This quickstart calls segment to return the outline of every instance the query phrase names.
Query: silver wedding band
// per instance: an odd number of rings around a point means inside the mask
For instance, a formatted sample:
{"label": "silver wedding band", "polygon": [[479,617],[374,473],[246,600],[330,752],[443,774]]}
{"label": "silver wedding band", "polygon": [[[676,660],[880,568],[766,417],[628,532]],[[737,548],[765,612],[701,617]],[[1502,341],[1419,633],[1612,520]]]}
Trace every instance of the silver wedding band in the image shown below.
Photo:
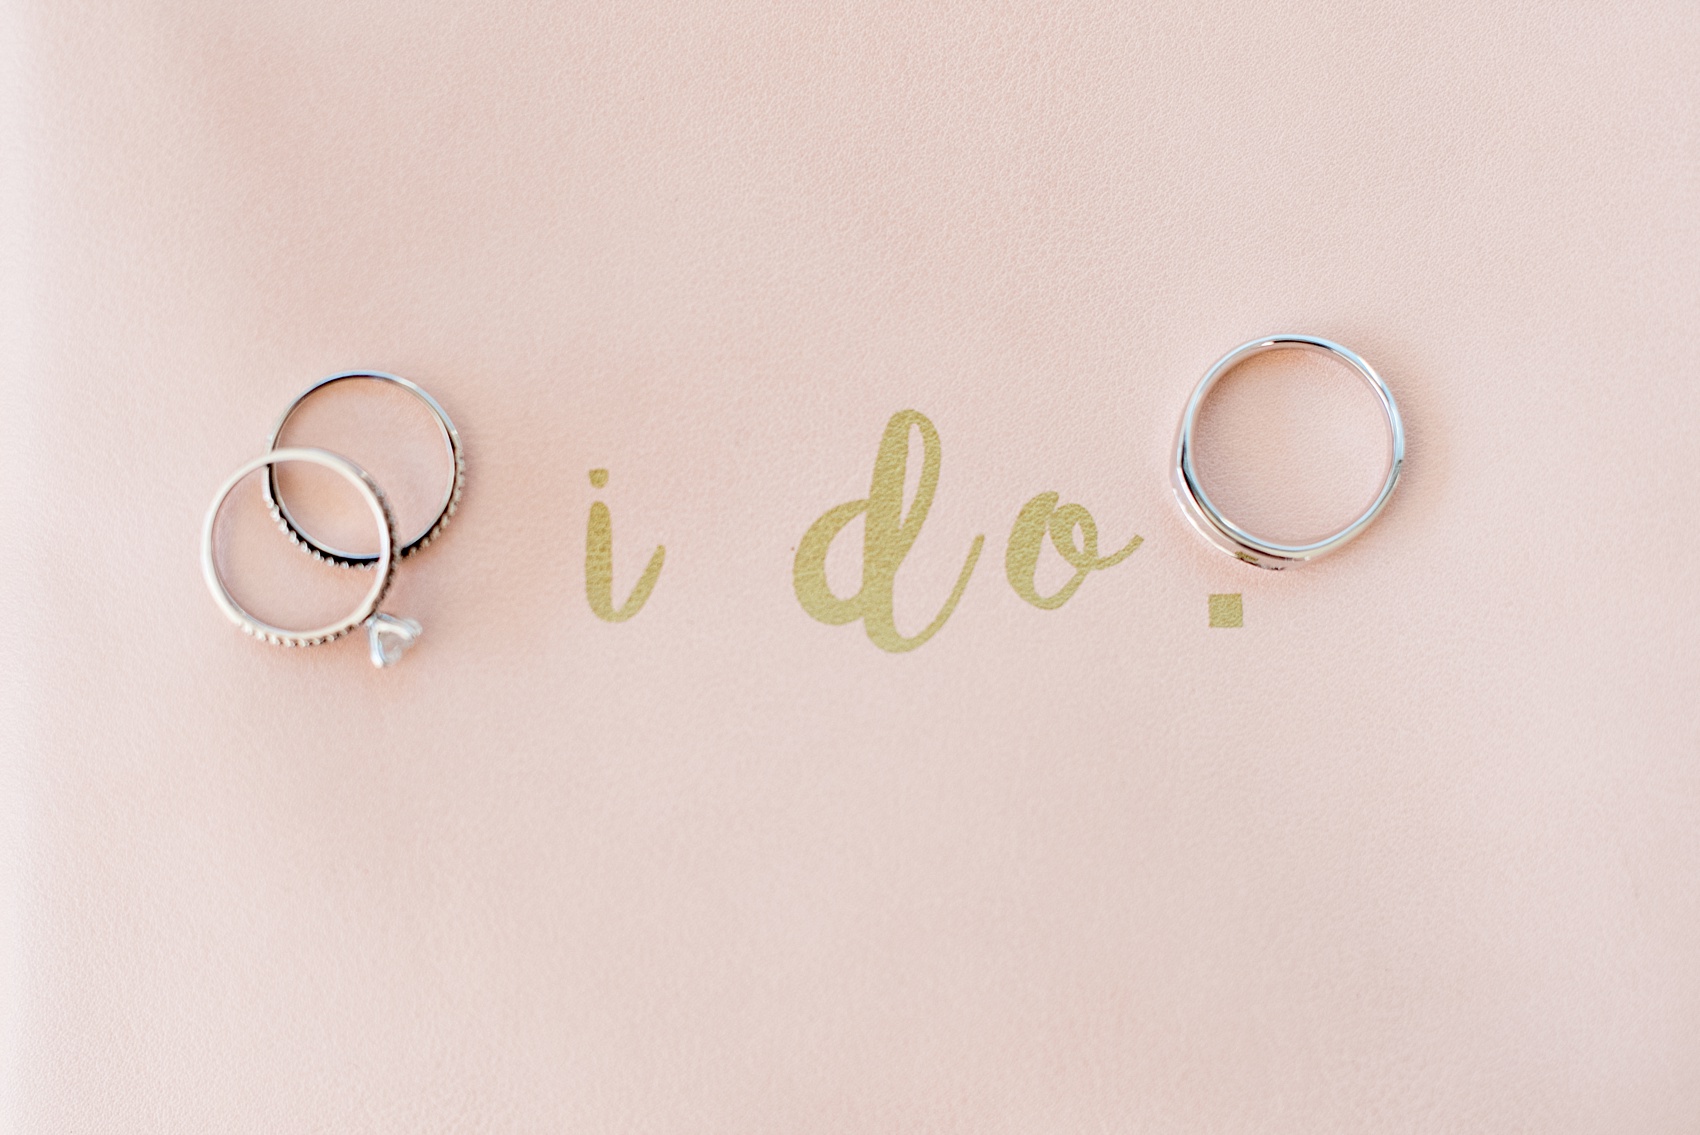
{"label": "silver wedding band", "polygon": [[[1314,560],[1335,551],[1357,537],[1385,508],[1400,478],[1405,452],[1404,428],[1393,394],[1368,362],[1344,346],[1322,338],[1289,334],[1257,338],[1232,350],[1213,365],[1195,389],[1186,406],[1178,429],[1171,469],[1172,485],[1183,511],[1194,527],[1210,542],[1241,561],[1264,569],[1279,570]],[[1352,522],[1325,538],[1307,544],[1285,544],[1257,537],[1221,514],[1199,483],[1194,465],[1193,432],[1201,406],[1211,389],[1230,370],[1256,354],[1281,349],[1299,349],[1321,354],[1345,363],[1367,383],[1376,396],[1390,429],[1392,458],[1385,481],[1371,505]]]}
{"label": "silver wedding band", "polygon": [[[422,402],[433,416],[452,467],[451,479],[444,491],[438,511],[422,531],[400,545],[396,552],[396,559],[405,558],[427,546],[439,535],[456,511],[463,491],[465,472],[464,457],[458,432],[440,404],[416,383],[392,374],[370,371],[354,371],[332,375],[313,384],[301,392],[281,414],[271,434],[268,448],[276,451],[283,432],[292,415],[312,395],[333,384],[352,379],[368,379],[392,384],[406,391]],[[351,552],[333,547],[306,532],[290,511],[280,492],[275,463],[268,468],[262,482],[264,500],[272,515],[292,541],[317,558],[341,566],[370,569],[380,561],[378,555]]]}

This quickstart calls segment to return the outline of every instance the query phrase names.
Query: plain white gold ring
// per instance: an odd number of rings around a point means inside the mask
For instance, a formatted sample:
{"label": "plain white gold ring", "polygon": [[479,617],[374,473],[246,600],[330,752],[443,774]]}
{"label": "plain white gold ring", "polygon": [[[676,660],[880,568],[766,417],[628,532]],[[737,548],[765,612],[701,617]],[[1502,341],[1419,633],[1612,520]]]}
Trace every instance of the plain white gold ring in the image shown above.
{"label": "plain white gold ring", "polygon": [[[1405,452],[1405,436],[1402,421],[1391,391],[1371,366],[1357,354],[1335,342],[1307,335],[1285,334],[1256,338],[1230,351],[1209,369],[1188,401],[1178,429],[1171,468],[1171,482],[1182,510],[1195,528],[1214,545],[1243,562],[1265,569],[1279,570],[1308,562],[1335,551],[1357,537],[1385,508],[1400,478]],[[1370,386],[1384,414],[1391,434],[1391,463],[1384,483],[1370,506],[1354,520],[1329,536],[1307,544],[1285,544],[1257,537],[1221,514],[1200,484],[1194,467],[1193,432],[1200,409],[1212,387],[1234,367],[1256,354],[1281,349],[1299,349],[1322,354],[1346,364]]]}

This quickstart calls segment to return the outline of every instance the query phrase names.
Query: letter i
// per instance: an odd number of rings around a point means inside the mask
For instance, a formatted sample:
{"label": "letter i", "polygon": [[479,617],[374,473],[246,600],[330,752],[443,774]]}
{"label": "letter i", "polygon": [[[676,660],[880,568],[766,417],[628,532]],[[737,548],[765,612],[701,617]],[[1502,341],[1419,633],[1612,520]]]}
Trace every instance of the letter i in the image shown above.
{"label": "letter i", "polygon": [[[600,618],[609,622],[621,622],[630,619],[640,611],[655,587],[665,559],[665,546],[658,546],[625,604],[615,608],[612,590],[613,566],[611,513],[606,504],[599,500],[592,503],[587,524],[585,580],[587,598],[592,611]],[[594,488],[604,488],[608,480],[608,469],[590,470],[589,479]]]}

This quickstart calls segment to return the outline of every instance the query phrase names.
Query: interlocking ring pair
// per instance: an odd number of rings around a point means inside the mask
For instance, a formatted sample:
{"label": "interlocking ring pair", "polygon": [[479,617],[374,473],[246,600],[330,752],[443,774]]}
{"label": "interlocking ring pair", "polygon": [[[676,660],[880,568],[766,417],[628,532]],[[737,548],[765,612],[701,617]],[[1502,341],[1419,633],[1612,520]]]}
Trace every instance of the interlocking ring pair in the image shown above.
{"label": "interlocking ring pair", "polygon": [[[398,563],[435,541],[459,506],[465,475],[464,456],[458,432],[439,403],[418,385],[395,375],[373,371],[351,371],[330,376],[308,387],[289,404],[273,428],[267,452],[239,467],[221,486],[206,514],[202,530],[201,559],[203,575],[216,603],[231,621],[248,634],[277,646],[310,646],[336,640],[362,626],[367,627],[370,661],[379,668],[393,665],[417,639],[422,631],[419,622],[379,611]],[[398,537],[395,519],[383,490],[365,470],[342,455],[318,448],[278,446],[289,419],[309,397],[333,384],[354,379],[374,380],[398,386],[423,403],[435,419],[453,471],[436,515],[423,530],[404,543]],[[214,553],[214,529],[221,506],[242,479],[264,469],[261,487],[267,509],[293,544],[319,560],[343,567],[374,571],[374,581],[356,608],[342,619],[310,630],[291,630],[270,624],[240,606],[220,575]],[[337,549],[307,532],[282,498],[276,468],[291,461],[311,464],[336,472],[358,492],[378,526],[378,550],[370,555]]]}

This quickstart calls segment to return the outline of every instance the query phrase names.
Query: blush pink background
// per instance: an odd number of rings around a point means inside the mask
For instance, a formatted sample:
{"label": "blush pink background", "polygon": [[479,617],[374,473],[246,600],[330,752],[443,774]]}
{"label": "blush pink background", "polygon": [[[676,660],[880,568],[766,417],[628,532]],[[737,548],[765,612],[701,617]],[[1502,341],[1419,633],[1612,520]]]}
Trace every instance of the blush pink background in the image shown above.
{"label": "blush pink background", "polygon": [[[13,3],[5,12],[4,757],[3,1128],[19,1132],[1694,1132],[1700,1125],[1700,545],[1695,334],[1700,318],[1700,9],[1682,0],[1637,4],[619,4]],[[197,527],[210,494],[308,380],[355,365],[399,371],[436,392],[464,431],[471,483],[444,542],[404,569],[390,608],[422,619],[426,638],[397,670],[374,672],[355,640],[303,653],[264,648],[224,624],[197,576]],[[1232,345],[1272,330],[1336,337],[1379,366],[1408,414],[1409,477],[1380,523],[1343,554],[1296,574],[1256,574],[1186,529],[1164,479],[1175,416],[1203,369]],[[864,493],[883,422],[908,406],[932,417],[945,446],[939,499],[898,586],[903,626],[929,617],[979,532],[988,550],[952,622],[921,651],[897,657],[806,617],[791,594],[791,550],[817,514]],[[1021,502],[1046,489],[1091,507],[1109,544],[1137,531],[1145,546],[1054,613],[1026,607],[1002,580],[1003,542]],[[658,542],[668,562],[648,608],[623,626],[597,622],[583,600],[583,520],[593,498],[613,508],[620,596]],[[1244,629],[1207,628],[1209,593],[1244,593]]]}

